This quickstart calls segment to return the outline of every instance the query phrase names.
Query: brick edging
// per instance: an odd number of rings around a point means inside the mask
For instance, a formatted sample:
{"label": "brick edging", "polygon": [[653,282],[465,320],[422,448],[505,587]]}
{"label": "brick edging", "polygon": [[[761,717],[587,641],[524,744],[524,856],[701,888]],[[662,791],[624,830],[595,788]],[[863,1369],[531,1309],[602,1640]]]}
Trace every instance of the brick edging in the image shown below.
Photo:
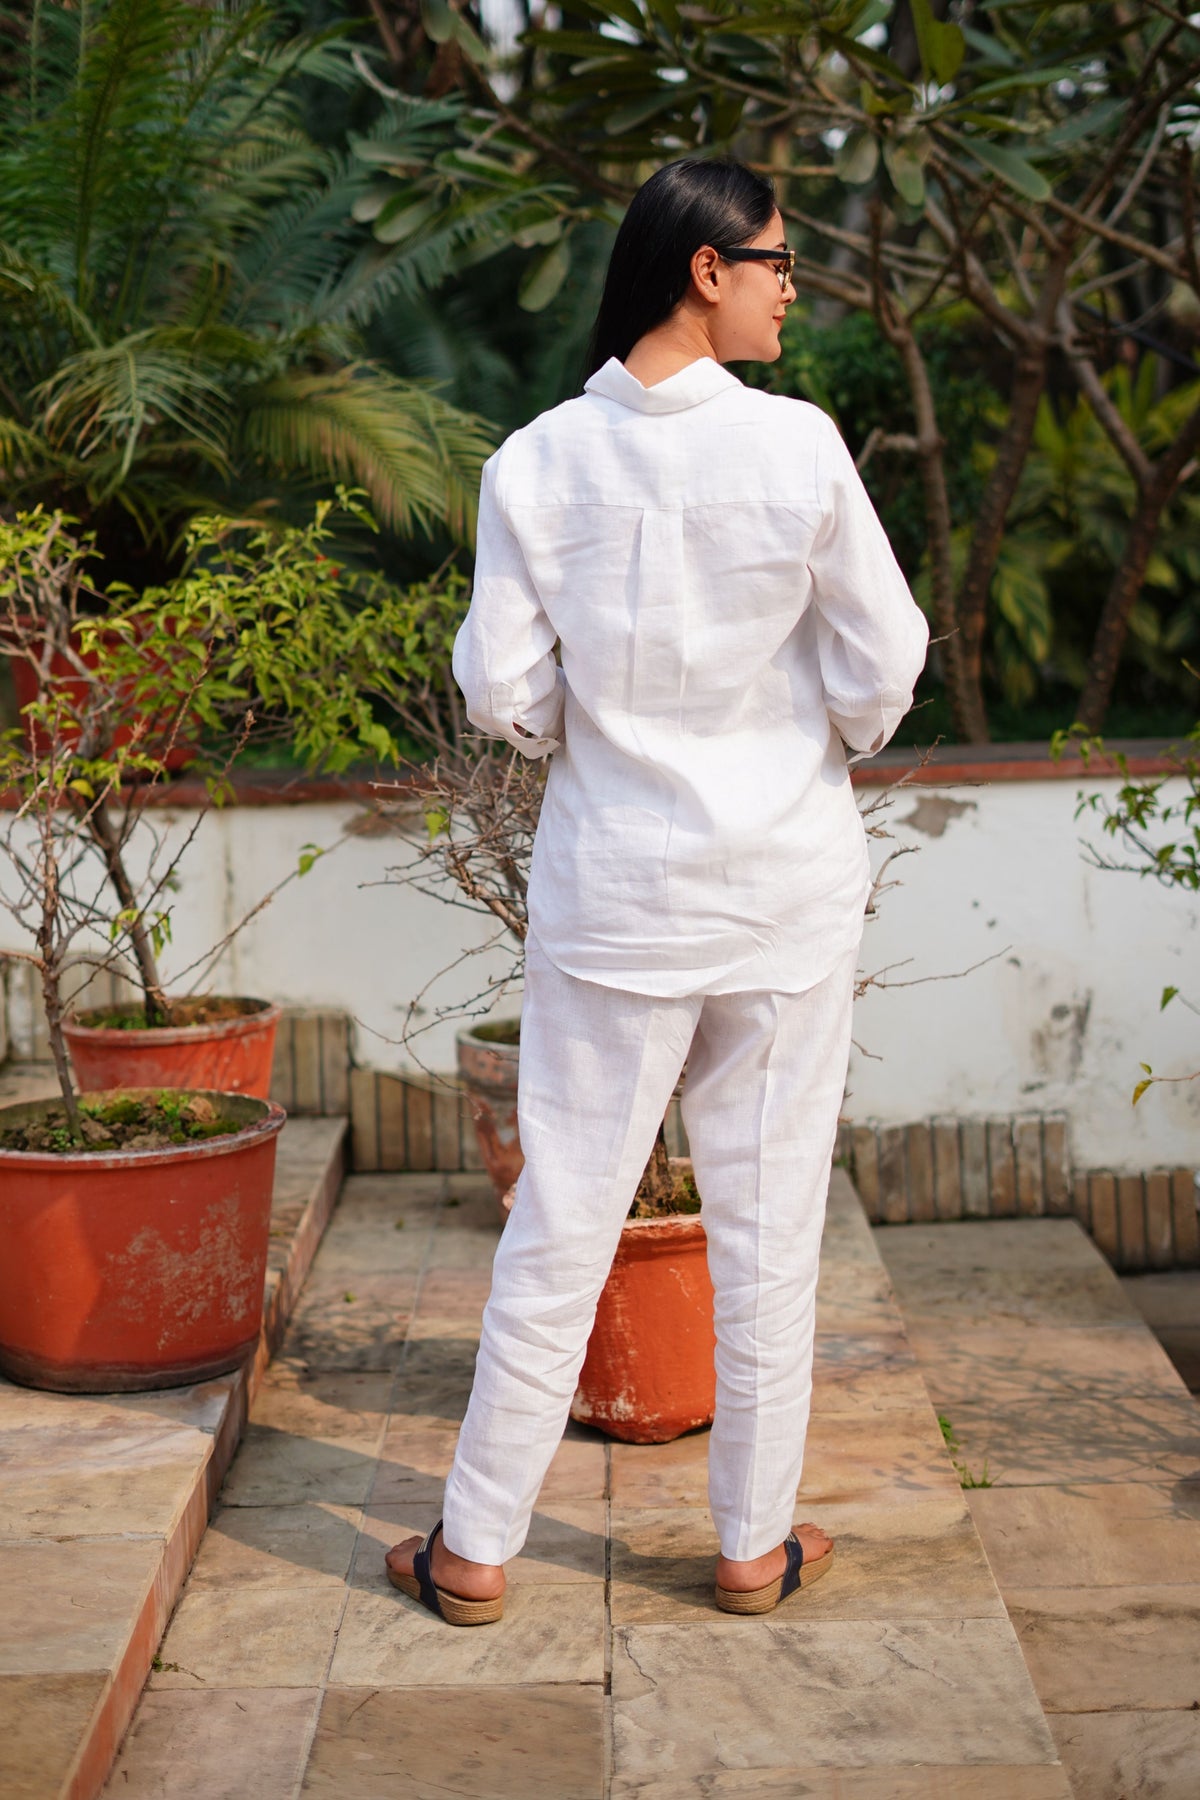
{"label": "brick edging", "polygon": [[[982,745],[939,745],[928,753],[915,749],[890,749],[851,768],[851,780],[855,787],[887,786],[907,774],[909,786],[981,785],[1003,782],[1108,780],[1121,774],[1111,756],[1115,751],[1125,755],[1129,774],[1140,779],[1178,772],[1178,762],[1170,753],[1176,740],[1162,739],[1113,740],[1106,746],[1109,754],[1086,763],[1070,751],[1057,761],[1051,757],[1048,744],[1039,741]],[[380,786],[398,789],[398,797],[416,782],[414,776],[393,770],[362,768],[337,776],[308,774],[294,770],[235,771],[231,774],[229,805],[254,808],[375,801]],[[152,808],[196,808],[209,804],[204,782],[186,772],[152,787],[146,802]],[[14,810],[21,802],[15,792],[0,790],[0,810]]]}
{"label": "brick edging", "polygon": [[1066,1114],[1025,1113],[981,1118],[938,1117],[901,1125],[843,1122],[834,1155],[847,1167],[873,1225],[1048,1216],[1076,1217],[1115,1269],[1127,1272],[1200,1266],[1200,1242],[1195,1171],[1190,1167],[1159,1168],[1124,1174],[1071,1167]]}

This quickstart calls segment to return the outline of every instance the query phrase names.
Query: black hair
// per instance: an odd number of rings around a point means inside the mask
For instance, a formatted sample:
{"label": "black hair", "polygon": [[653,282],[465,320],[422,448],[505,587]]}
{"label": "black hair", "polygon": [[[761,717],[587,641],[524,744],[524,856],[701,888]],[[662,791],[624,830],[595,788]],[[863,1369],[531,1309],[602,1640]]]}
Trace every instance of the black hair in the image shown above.
{"label": "black hair", "polygon": [[735,161],[687,158],[661,167],[636,193],[617,232],[587,356],[585,379],[615,355],[622,362],[639,339],[669,316],[688,290],[692,255],[705,244],[720,249],[742,246],[766,229],[777,206],[771,182]]}

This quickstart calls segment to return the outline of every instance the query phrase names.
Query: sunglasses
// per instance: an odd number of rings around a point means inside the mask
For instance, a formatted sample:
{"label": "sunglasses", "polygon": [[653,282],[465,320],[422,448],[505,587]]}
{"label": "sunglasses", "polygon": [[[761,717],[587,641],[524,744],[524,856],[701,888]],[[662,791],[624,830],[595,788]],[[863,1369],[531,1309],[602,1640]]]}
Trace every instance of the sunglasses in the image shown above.
{"label": "sunglasses", "polygon": [[741,247],[717,252],[721,259],[730,262],[763,261],[775,265],[775,272],[779,281],[781,292],[785,291],[791,281],[796,259],[796,252],[786,249],[782,251],[768,248],[746,248]]}

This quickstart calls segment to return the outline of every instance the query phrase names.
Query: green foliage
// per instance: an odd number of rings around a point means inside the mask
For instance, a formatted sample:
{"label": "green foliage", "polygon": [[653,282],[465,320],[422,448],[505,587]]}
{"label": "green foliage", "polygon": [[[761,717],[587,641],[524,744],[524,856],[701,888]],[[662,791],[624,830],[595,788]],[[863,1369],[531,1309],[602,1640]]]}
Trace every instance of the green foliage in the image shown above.
{"label": "green foliage", "polygon": [[[998,547],[993,525],[1012,510],[1038,392],[1053,390],[1060,423],[1075,405],[1075,356],[1085,354],[1100,376],[1129,351],[1162,401],[1167,364],[1193,332],[1179,298],[1200,289],[1187,220],[1195,215],[1195,89],[1200,70],[1200,31],[1190,18],[1154,9],[1013,1],[971,8],[845,0],[764,8],[754,0],[715,0],[704,8],[649,5],[646,0],[580,0],[565,30],[541,26],[522,35],[517,93],[497,104],[477,45],[465,44],[471,100],[454,119],[455,140],[422,163],[379,145],[376,230],[419,255],[442,254],[457,281],[492,258],[521,258],[516,299],[553,309],[571,281],[588,229],[607,228],[650,170],[683,155],[735,154],[771,173],[798,257],[796,285],[820,297],[819,328],[837,338],[847,318],[879,347],[878,384],[836,407],[857,450],[877,423],[885,435],[910,434],[919,375],[889,347],[914,334],[923,360],[937,364],[941,342],[970,359],[927,368],[937,415],[911,452],[873,450],[866,472],[910,573],[928,556],[951,713],[959,731],[986,735],[983,687],[1004,716],[1041,706],[1060,722],[1082,678],[1109,578],[1128,549],[1129,487],[1108,509],[1103,557],[1086,533],[1068,554],[1062,524],[1030,507],[1013,542]],[[1163,587],[1156,558],[1130,622],[1137,677],[1125,699],[1156,704],[1190,635],[1189,523],[1179,508],[1163,522],[1180,582]],[[920,457],[945,477],[954,529],[947,535],[936,480],[917,481]],[[1121,635],[1140,571],[1118,590]],[[820,345],[803,345],[792,361],[833,364]],[[493,222],[513,234],[506,250],[487,247]],[[815,393],[810,366],[783,390]],[[1018,383],[1027,384],[1019,406],[1005,406]]]}
{"label": "green foliage", "polygon": [[[1075,817],[1097,817],[1105,833],[1120,849],[1109,855],[1089,847],[1089,860],[1098,868],[1134,873],[1192,893],[1200,892],[1200,726],[1198,722],[1187,736],[1186,747],[1176,746],[1169,755],[1175,767],[1170,775],[1138,780],[1131,774],[1127,755],[1110,748],[1103,739],[1077,726],[1053,736],[1051,750],[1057,759],[1072,749],[1089,769],[1108,763],[1122,778],[1115,802],[1104,792],[1078,793]],[[1158,1076],[1149,1063],[1141,1062],[1142,1077],[1131,1092],[1134,1106],[1153,1085],[1200,1080],[1200,1072],[1181,1076]],[[1164,1011],[1181,993],[1170,984],[1162,989],[1158,1009]],[[1171,784],[1182,779],[1183,791],[1177,794]]]}
{"label": "green foliage", "polygon": [[[1127,523],[1136,499],[1133,477],[1083,397],[1057,403],[1044,395],[992,591],[999,616],[994,642],[1000,680],[1007,698],[1027,705],[1044,673],[1074,688],[1082,684],[1097,593],[1105,592],[1124,551]],[[1130,618],[1129,656],[1150,696],[1176,693],[1192,702],[1195,679],[1186,662],[1200,653],[1200,494],[1185,484],[1166,511],[1146,570],[1142,592]],[[1104,380],[1118,413],[1149,457],[1160,453],[1189,411],[1200,402],[1200,380],[1159,395],[1153,359],[1144,360],[1135,376],[1122,364]]]}
{"label": "green foliage", "polygon": [[[1120,847],[1125,861],[1094,855],[1095,866],[1132,872],[1193,893],[1200,892],[1200,722],[1188,733],[1187,748],[1176,747],[1171,754],[1172,774],[1143,780],[1131,775],[1127,755],[1106,745],[1103,739],[1076,728],[1055,735],[1051,751],[1059,758],[1069,747],[1075,750],[1088,768],[1106,759],[1122,777],[1115,803],[1102,793],[1079,794],[1075,818],[1088,815],[1099,819],[1104,833]],[[1184,792],[1176,797],[1168,784],[1183,779]],[[1177,990],[1165,990],[1160,1005],[1166,1006]]]}
{"label": "green foliage", "polygon": [[[774,107],[793,107],[788,125],[809,176],[823,163],[829,176],[856,184],[874,181],[906,207],[924,204],[927,171],[952,156],[1026,200],[1045,200],[1062,174],[1112,137],[1118,110],[1110,81],[1130,91],[1138,77],[1137,20],[1122,20],[1113,9],[1014,3],[987,9],[973,29],[936,17],[927,0],[915,0],[910,9],[919,51],[914,65],[899,60],[893,42],[900,9],[865,0],[763,8],[750,0],[716,0],[704,8],[665,8],[639,0],[583,0],[573,13],[586,29],[531,29],[522,42],[537,52],[545,80],[539,94],[544,118],[569,136],[574,150],[604,166],[633,166],[728,142]],[[854,142],[828,129],[841,101]],[[1097,59],[1110,52],[1105,81],[1096,81]]]}
{"label": "green foliage", "polygon": [[[102,590],[89,579],[97,562],[93,538],[66,516],[37,508],[0,521],[0,652],[25,668],[37,690],[18,727],[0,737],[0,785],[19,798],[0,834],[0,859],[9,866],[0,901],[38,948],[27,955],[39,968],[65,1104],[78,1129],[61,1029],[60,982],[66,956],[75,940],[106,933],[111,950],[93,960],[106,967],[129,951],[138,965],[149,1025],[169,1017],[156,959],[171,937],[171,898],[196,829],[167,851],[161,834],[149,833],[149,859],[138,881],[130,873],[129,849],[149,798],[183,751],[201,776],[213,805],[226,798],[230,766],[252,733],[279,731],[310,768],[341,769],[358,760],[398,763],[407,745],[387,721],[412,711],[436,720],[447,683],[453,636],[465,610],[465,580],[452,569],[404,590],[334,559],[338,520],[371,527],[360,495],[342,490],[336,502],[320,501],[306,526],[272,527],[202,515],[188,528],[186,571],[168,584],[136,592],[117,582]],[[310,843],[302,851],[295,874],[304,875],[324,852]]]}
{"label": "green foliage", "polygon": [[[54,785],[91,803],[135,777],[161,778],[184,721],[198,765],[208,767],[218,799],[223,779],[196,741],[207,731],[216,743],[251,715],[255,734],[283,733],[306,768],[339,771],[364,760],[395,764],[406,748],[385,720],[415,694],[447,682],[454,637],[466,611],[466,580],[453,567],[401,590],[374,571],[355,569],[334,558],[340,527],[348,520],[371,526],[360,496],[342,489],[337,501],[318,501],[308,525],[276,528],[210,516],[197,518],[187,530],[188,569],[173,582],[137,593],[120,583],[89,592],[108,601],[103,616],[75,615],[68,629],[78,655],[71,666],[46,676],[22,717],[58,746]],[[95,558],[90,534],[70,535],[74,521],[38,509],[0,522],[0,607],[37,624],[33,581],[49,535],[77,577]],[[0,751],[0,783],[31,792],[47,778],[44,763],[32,750],[26,730],[13,730]],[[139,726],[127,740],[113,729],[119,717],[133,717]],[[306,873],[322,851],[305,844],[299,870]],[[16,640],[12,629],[3,648],[13,655]],[[127,922],[119,911],[112,919],[118,930]]]}
{"label": "green foliage", "polygon": [[[910,582],[918,579],[927,553],[927,534],[919,468],[910,449],[888,449],[886,438],[915,431],[911,398],[898,355],[868,313],[850,313],[824,324],[798,301],[788,318],[780,360],[766,371],[765,382],[772,390],[811,400],[834,419],[856,458],[860,458],[873,435],[884,437],[884,446],[871,452],[863,470],[864,479]],[[930,321],[920,329],[920,341],[937,398],[939,423],[946,441],[946,464],[954,525],[968,527],[979,502],[984,478],[986,446],[1003,414],[1003,400],[988,378],[979,340],[967,321],[951,316]]]}
{"label": "green foliage", "polygon": [[[0,491],[10,505],[64,507],[112,535],[125,514],[143,537],[169,542],[198,511],[239,511],[340,481],[363,487],[382,523],[401,534],[443,526],[463,538],[471,531],[479,468],[493,441],[479,419],[448,404],[426,386],[397,378],[365,353],[363,331],[396,292],[419,290],[428,270],[376,245],[355,218],[371,183],[366,162],[307,136],[300,106],[306,92],[357,86],[344,27],[288,36],[286,7],[198,0],[98,0],[86,8],[39,4],[24,37],[18,80],[0,117],[0,298],[6,317],[0,349]],[[398,109],[413,142],[442,123],[442,107],[415,101]]]}
{"label": "green foliage", "polygon": [[[197,723],[218,738],[250,712],[256,736],[284,735],[304,766],[338,772],[361,760],[396,764],[407,748],[386,721],[413,691],[445,679],[456,631],[466,610],[466,579],[454,568],[401,590],[374,571],[357,570],[335,559],[340,520],[370,525],[359,498],[343,490],[338,502],[318,501],[309,524],[279,529],[208,516],[195,520],[186,535],[188,572],[162,588],[148,588],[139,595],[108,590],[117,612],[105,618],[103,632],[129,624],[124,648],[114,655],[113,678],[131,686],[133,704],[141,710],[164,696],[188,705]],[[168,671],[147,668],[136,646],[144,640],[166,648]],[[320,852],[307,845],[298,869],[305,874]],[[96,644],[98,629],[85,628],[85,642]]]}

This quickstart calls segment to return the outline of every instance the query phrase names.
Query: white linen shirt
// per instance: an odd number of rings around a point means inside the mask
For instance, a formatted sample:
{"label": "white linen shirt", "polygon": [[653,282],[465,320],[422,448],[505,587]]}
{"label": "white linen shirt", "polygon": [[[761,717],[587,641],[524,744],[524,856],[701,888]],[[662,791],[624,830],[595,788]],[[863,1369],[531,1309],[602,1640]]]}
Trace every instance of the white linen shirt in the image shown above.
{"label": "white linen shirt", "polygon": [[831,420],[810,404],[748,388],[718,362],[704,357],[647,389],[614,357],[587,381],[585,391],[516,431],[483,467],[473,599],[454,646],[453,668],[472,723],[530,756],[553,755],[529,874],[529,926],[552,962],[571,976],[658,997],[757,989],[797,993],[821,981],[858,941],[869,883],[866,841],[850,785],[844,746],[868,755],[885,745],[909,706],[929,636],[849,454]]}

